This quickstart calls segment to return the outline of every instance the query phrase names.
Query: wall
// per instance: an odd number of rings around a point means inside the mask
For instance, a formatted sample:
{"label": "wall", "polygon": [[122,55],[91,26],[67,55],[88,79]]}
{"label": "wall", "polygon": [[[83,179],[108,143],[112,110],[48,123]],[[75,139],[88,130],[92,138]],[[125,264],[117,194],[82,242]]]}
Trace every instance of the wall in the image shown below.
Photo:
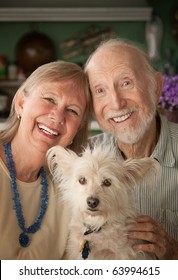
{"label": "wall", "polygon": [[[59,44],[67,39],[78,36],[79,32],[82,32],[88,28],[91,24],[95,24],[101,28],[105,28],[110,26],[112,29],[118,36],[127,38],[140,43],[146,46],[145,39],[145,22],[138,22],[136,21],[132,22],[127,22],[87,22],[72,22],[68,23],[64,22],[52,23],[12,23],[0,22],[0,35],[1,39],[0,50],[0,55],[4,55],[8,57],[9,61],[11,62],[15,60],[15,47],[18,41],[22,35],[32,30],[37,30],[42,32],[51,37],[54,42],[56,50],[57,55],[57,59],[63,59],[63,56],[59,47]],[[153,11],[157,13],[161,18],[163,22],[164,33],[162,41],[161,54],[161,60],[155,63],[155,67],[160,68],[164,67],[165,59],[165,52],[166,48],[171,47],[174,51],[174,63],[178,65],[178,47],[176,42],[171,34],[171,23],[175,10],[178,5],[176,4],[177,0],[168,1],[156,0],[147,0],[148,4],[153,7]],[[77,62],[84,62],[87,56],[83,55],[69,60]]]}
{"label": "wall", "polygon": [[177,39],[177,43],[172,34],[172,24],[176,9],[178,10],[178,4],[177,0],[164,1],[160,0],[147,0],[148,4],[153,7],[153,11],[160,17],[163,23],[163,29],[164,33],[162,41],[161,53],[162,57],[161,61],[159,61],[158,66],[162,67],[164,65],[165,61],[165,54],[166,48],[172,48],[173,52],[173,61],[176,68],[177,74],[178,72],[178,37]]}

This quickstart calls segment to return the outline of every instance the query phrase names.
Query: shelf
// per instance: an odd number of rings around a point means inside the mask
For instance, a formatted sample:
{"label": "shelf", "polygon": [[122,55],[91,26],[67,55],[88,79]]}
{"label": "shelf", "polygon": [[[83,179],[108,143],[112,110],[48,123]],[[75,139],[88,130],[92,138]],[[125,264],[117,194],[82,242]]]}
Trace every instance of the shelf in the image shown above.
{"label": "shelf", "polygon": [[10,99],[11,101],[13,97],[16,92],[21,85],[23,81],[19,80],[0,80],[0,91],[4,91],[4,92],[8,93]]}
{"label": "shelf", "polygon": [[82,21],[145,21],[150,20],[152,12],[152,7],[99,7],[93,8],[95,7],[77,8],[58,8],[60,7],[52,8],[33,8],[27,7],[29,8],[0,8],[0,22],[69,22],[73,21],[77,22]]}
{"label": "shelf", "polygon": [[23,81],[19,80],[0,80],[0,89],[1,87],[6,88],[7,86],[7,88],[11,87],[14,88],[15,86],[15,88],[20,86],[21,85]]}

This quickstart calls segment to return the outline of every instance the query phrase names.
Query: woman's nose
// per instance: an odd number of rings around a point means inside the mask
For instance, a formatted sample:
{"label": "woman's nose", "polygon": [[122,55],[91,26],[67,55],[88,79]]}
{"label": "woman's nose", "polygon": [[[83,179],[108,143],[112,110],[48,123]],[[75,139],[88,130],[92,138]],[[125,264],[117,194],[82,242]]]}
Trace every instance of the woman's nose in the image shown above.
{"label": "woman's nose", "polygon": [[63,110],[55,109],[56,110],[52,110],[49,114],[49,118],[54,122],[58,123],[62,125],[65,123],[65,114]]}

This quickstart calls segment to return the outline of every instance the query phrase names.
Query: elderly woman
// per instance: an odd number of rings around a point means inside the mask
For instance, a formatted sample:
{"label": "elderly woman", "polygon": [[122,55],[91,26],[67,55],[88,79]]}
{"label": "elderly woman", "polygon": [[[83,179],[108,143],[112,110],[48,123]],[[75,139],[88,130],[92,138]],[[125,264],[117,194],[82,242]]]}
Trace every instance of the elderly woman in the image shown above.
{"label": "elderly woman", "polygon": [[58,61],[49,63],[39,67],[29,76],[16,93],[13,100],[10,114],[5,129],[0,132],[0,234],[0,259],[61,259],[64,253],[68,232],[68,215],[64,205],[61,204],[51,177],[46,166],[46,153],[49,148],[55,145],[60,145],[64,147],[69,147],[75,151],[80,152],[81,146],[86,143],[88,132],[88,122],[90,118],[90,101],[87,82],[86,78],[81,68],[77,65],[69,62]]}

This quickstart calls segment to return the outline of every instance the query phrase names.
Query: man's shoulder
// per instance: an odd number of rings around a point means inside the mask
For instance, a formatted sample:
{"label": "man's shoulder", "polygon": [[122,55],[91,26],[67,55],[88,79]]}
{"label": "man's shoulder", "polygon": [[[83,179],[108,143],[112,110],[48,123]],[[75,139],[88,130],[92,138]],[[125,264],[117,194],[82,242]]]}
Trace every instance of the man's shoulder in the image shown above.
{"label": "man's shoulder", "polygon": [[174,138],[178,138],[178,124],[177,123],[169,122],[170,134],[170,136]]}
{"label": "man's shoulder", "polygon": [[169,137],[174,138],[176,138],[177,140],[178,136],[178,123],[175,123],[168,121],[166,117],[165,116],[161,116],[161,121],[164,128],[165,133],[169,135]]}

